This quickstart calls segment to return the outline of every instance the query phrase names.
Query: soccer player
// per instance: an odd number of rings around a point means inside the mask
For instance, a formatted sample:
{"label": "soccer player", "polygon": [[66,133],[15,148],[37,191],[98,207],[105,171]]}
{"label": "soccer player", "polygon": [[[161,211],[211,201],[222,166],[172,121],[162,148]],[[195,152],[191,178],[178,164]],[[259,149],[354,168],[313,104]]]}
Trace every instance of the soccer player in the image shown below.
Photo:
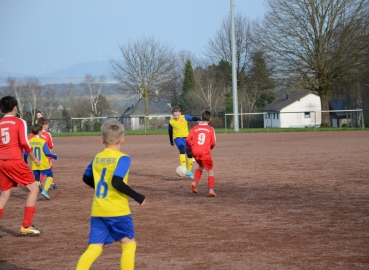
{"label": "soccer player", "polygon": [[36,118],[34,122],[34,124],[39,124],[39,118],[43,117],[43,115],[41,111],[37,111],[36,114]]}
{"label": "soccer player", "polygon": [[216,143],[216,138],[214,128],[208,125],[211,119],[211,111],[204,111],[201,118],[202,122],[192,128],[186,140],[186,144],[188,149],[192,152],[194,158],[199,166],[195,173],[194,179],[191,184],[191,188],[193,193],[198,193],[197,186],[200,180],[202,173],[204,169],[208,171],[208,188],[209,196],[215,197],[214,186],[215,179],[211,151],[214,147]]}
{"label": "soccer player", "polygon": [[35,182],[32,172],[24,161],[23,158],[23,148],[36,164],[40,165],[39,161],[33,153],[27,139],[27,126],[24,120],[16,117],[18,101],[13,96],[6,96],[0,99],[0,109],[5,115],[0,121],[0,188],[1,192],[0,197],[0,219],[2,215],[7,202],[10,197],[12,188],[18,185],[22,186],[26,186],[29,191],[24,212],[24,219],[20,231],[22,234],[37,235],[41,234],[42,230],[38,229],[32,225],[32,222],[36,208],[35,206],[37,195],[39,190]]}
{"label": "soccer player", "polygon": [[86,184],[95,189],[91,213],[90,223],[89,246],[79,259],[76,270],[80,270],[89,269],[94,262],[102,253],[103,245],[110,244],[114,241],[120,241],[122,250],[121,260],[120,261],[121,269],[134,269],[134,264],[136,247],[136,243],[134,237],[134,231],[133,222],[128,201],[128,197],[132,198],[142,206],[145,204],[145,196],[136,192],[128,186],[128,178],[131,161],[131,157],[119,150],[124,141],[124,127],[118,120],[112,120],[103,124],[101,142],[105,144],[105,149],[96,155],[86,169],[84,173],[83,180]]}
{"label": "soccer player", "polygon": [[[41,125],[43,129],[42,128],[41,138],[45,140],[50,151],[51,150],[54,148],[53,141],[51,134],[48,132],[50,120],[49,119],[44,117],[40,117],[38,120],[38,124],[40,124]],[[55,184],[55,180],[53,176],[52,181],[52,183],[50,187],[50,190],[56,189],[59,187]],[[48,161],[50,165],[51,170],[53,171],[54,167],[50,157],[48,157]],[[29,140],[34,137],[34,134],[30,134],[28,137],[28,141]],[[41,175],[40,183],[41,182],[43,181],[43,175]]]}
{"label": "soccer player", "polygon": [[[57,156],[51,153],[45,140],[41,136],[43,128],[41,125],[37,124],[32,127],[32,134],[34,135],[30,140],[29,138],[29,143],[33,150],[34,155],[38,158],[40,162],[39,166],[32,161],[32,168],[36,182],[40,188],[42,196],[49,200],[51,199],[48,193],[48,191],[52,183],[53,177],[53,173],[50,167],[49,161],[48,157],[57,160]],[[46,177],[45,183],[43,189],[40,183],[40,179],[41,175]],[[28,153],[25,153],[26,158],[28,155]]]}
{"label": "soccer player", "polygon": [[[188,121],[200,121],[201,119],[197,117],[186,115],[182,115],[179,107],[176,106],[172,108],[172,112],[173,118],[169,122],[168,127],[168,131],[170,142],[172,146],[176,145],[179,151],[179,155],[180,165],[186,167],[188,171],[187,175],[190,179],[194,179],[194,176],[192,172],[192,164],[193,166],[192,153],[186,148],[186,138],[189,134],[188,129]],[[186,153],[187,155],[187,164],[186,161]]]}

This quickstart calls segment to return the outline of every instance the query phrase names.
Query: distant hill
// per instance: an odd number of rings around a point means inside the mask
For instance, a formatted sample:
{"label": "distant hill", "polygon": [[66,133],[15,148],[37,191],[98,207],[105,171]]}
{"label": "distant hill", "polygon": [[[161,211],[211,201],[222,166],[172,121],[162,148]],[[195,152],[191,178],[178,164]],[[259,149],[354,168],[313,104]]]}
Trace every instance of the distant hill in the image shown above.
{"label": "distant hill", "polygon": [[[107,81],[114,81],[109,73],[110,64],[109,61],[90,61],[76,64],[72,66],[56,71],[36,76],[42,84],[59,83],[80,83],[84,78],[86,74],[92,74],[98,78],[103,75],[104,75]],[[0,71],[0,84],[5,84],[7,79],[9,76],[18,78],[23,80],[27,75],[3,71]]]}

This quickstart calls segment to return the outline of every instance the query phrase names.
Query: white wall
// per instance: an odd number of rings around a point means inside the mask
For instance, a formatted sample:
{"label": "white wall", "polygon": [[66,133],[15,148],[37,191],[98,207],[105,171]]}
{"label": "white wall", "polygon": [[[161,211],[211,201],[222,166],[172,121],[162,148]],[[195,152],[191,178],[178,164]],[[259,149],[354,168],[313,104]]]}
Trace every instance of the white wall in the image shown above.
{"label": "white wall", "polygon": [[[269,113],[269,127],[292,128],[299,128],[319,126],[321,125],[321,102],[320,97],[314,94],[310,94],[282,109],[278,115],[278,119],[273,117],[273,113]],[[310,112],[310,118],[305,118],[305,112]],[[264,116],[264,128],[268,127],[267,126],[267,120]],[[313,112],[316,111],[316,113]]]}

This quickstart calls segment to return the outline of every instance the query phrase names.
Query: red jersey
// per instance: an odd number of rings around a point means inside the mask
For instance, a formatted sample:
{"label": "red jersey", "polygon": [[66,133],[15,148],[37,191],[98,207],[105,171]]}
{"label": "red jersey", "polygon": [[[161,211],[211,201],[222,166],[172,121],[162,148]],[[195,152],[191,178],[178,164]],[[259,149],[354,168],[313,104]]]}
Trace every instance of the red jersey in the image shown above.
{"label": "red jersey", "polygon": [[23,160],[23,148],[28,154],[32,151],[31,147],[27,139],[27,125],[25,121],[12,115],[5,115],[0,121],[0,159],[5,159],[14,160],[19,159]]}
{"label": "red jersey", "polygon": [[186,144],[188,149],[193,155],[196,160],[212,160],[211,153],[211,149],[215,146],[216,142],[215,132],[213,127],[212,127],[207,124],[198,124],[192,128],[186,140]]}
{"label": "red jersey", "polygon": [[[50,150],[53,149],[53,144],[52,137],[50,133],[44,130],[43,129],[40,137],[45,140],[48,146],[48,147]],[[29,140],[34,137],[34,134],[30,134],[28,137],[28,141]]]}

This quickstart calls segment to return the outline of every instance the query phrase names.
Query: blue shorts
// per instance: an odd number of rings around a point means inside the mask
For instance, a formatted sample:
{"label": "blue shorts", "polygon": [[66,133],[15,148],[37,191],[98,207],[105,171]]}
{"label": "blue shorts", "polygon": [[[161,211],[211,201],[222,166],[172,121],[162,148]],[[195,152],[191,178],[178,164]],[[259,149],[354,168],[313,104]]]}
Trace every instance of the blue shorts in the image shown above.
{"label": "blue shorts", "polygon": [[53,177],[53,173],[51,169],[48,169],[44,170],[35,170],[33,171],[34,175],[36,181],[40,181],[40,175],[46,176],[49,177]]}
{"label": "blue shorts", "polygon": [[119,241],[124,238],[127,237],[134,240],[134,231],[133,220],[131,215],[124,215],[126,216],[108,217],[90,217],[90,225],[89,244],[104,244],[104,245],[113,243],[115,241]]}
{"label": "blue shorts", "polygon": [[186,142],[186,138],[177,138],[175,139],[174,140],[174,141],[178,149],[181,145],[184,145],[185,149],[187,149]]}

